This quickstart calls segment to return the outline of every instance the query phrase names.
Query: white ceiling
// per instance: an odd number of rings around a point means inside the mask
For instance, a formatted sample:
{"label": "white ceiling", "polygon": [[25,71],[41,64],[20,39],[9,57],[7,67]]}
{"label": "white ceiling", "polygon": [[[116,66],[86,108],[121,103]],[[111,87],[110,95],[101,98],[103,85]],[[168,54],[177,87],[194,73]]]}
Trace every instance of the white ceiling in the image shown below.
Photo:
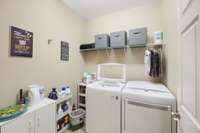
{"label": "white ceiling", "polygon": [[63,0],[67,5],[70,8],[78,14],[83,17],[87,19],[90,19],[96,17],[101,16],[108,13],[112,13],[112,12],[120,10],[131,7],[134,7],[159,1],[160,0]]}

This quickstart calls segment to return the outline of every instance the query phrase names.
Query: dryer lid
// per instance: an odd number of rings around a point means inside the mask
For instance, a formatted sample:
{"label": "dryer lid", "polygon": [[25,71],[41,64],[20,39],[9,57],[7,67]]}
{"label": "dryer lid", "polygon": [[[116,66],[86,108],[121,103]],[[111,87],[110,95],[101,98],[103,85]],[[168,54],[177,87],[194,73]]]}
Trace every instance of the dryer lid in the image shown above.
{"label": "dryer lid", "polygon": [[175,105],[175,98],[170,92],[163,84],[159,83],[154,83],[146,81],[129,81],[126,85],[126,86],[123,90],[123,97],[125,98],[132,99],[138,101],[146,102],[157,103],[167,105],[167,104],[174,105]]}
{"label": "dryer lid", "polygon": [[160,83],[156,83],[148,81],[128,81],[125,88],[128,89],[138,90],[149,91],[163,93],[170,93],[168,89],[162,84]]}

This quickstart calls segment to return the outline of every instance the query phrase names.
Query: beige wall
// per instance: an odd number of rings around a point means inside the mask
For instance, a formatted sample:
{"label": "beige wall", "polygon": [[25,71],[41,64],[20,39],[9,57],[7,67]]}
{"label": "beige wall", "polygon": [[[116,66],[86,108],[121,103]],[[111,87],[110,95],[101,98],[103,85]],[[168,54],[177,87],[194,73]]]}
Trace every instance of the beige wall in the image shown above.
{"label": "beige wall", "polygon": [[[64,5],[61,0],[0,0],[0,68],[0,107],[9,105],[15,103],[16,99],[16,95],[20,88],[24,88],[28,85],[35,83],[44,85],[49,88],[54,87],[58,87],[63,84],[67,84],[71,86],[74,92],[76,87],[76,83],[80,80],[83,69],[83,61],[80,55],[79,50],[79,45],[83,39],[84,31],[84,21],[75,14]],[[9,26],[16,26],[34,32],[34,41],[33,58],[13,57],[9,57]],[[70,44],[70,61],[66,62],[60,61],[60,40],[68,41]],[[46,41],[50,38],[55,40],[51,43],[53,44],[48,45]]]}
{"label": "beige wall", "polygon": [[[150,43],[152,40],[152,35],[154,31],[161,30],[161,7],[160,3],[152,3],[151,5],[147,5],[139,6],[135,8],[132,8],[109,14],[90,20],[87,23],[87,28],[88,36],[85,41],[86,42],[94,42],[94,36],[95,34],[104,33],[109,33],[114,31],[123,30],[128,30],[132,28],[144,27],[148,27],[149,39]],[[133,49],[128,49],[127,51],[121,50],[113,50],[110,52],[103,51],[93,52],[84,53],[82,54],[85,62],[85,70],[87,71],[91,71],[96,72],[96,65],[100,63],[111,62],[123,63],[127,64],[127,68],[128,80],[143,80],[145,79],[144,74],[144,59],[143,61],[144,55],[144,49],[142,48],[137,48]]]}
{"label": "beige wall", "polygon": [[171,89],[174,94],[176,94],[177,89],[178,85],[178,66],[177,61],[178,63],[177,56],[178,58],[177,49],[177,9],[177,0],[163,0],[162,3],[162,22],[164,34],[164,44],[166,45],[165,50],[165,67],[166,65],[165,72],[165,77],[164,81],[168,87],[169,88]]}
{"label": "beige wall", "polygon": [[[152,36],[154,31],[163,29],[165,33],[165,38],[166,50],[165,48],[166,64],[165,73],[166,75],[164,80],[167,86],[176,94],[177,82],[177,58],[176,53],[177,49],[176,40],[176,14],[174,13],[176,9],[176,5],[173,0],[165,0],[161,3],[154,3],[124,10],[106,15],[86,21],[82,19],[63,4],[61,0],[0,0],[0,50],[1,48],[0,57],[0,86],[0,107],[9,105],[14,103],[16,99],[16,95],[20,88],[25,88],[28,84],[38,83],[44,85],[48,88],[54,87],[58,87],[63,84],[69,84],[73,89],[75,95],[76,85],[80,80],[82,72],[85,71],[96,72],[96,65],[100,63],[111,62],[123,63],[127,64],[128,73],[128,80],[145,80],[144,73],[144,65],[143,61],[145,49],[141,48],[122,50],[103,51],[93,52],[79,53],[79,44],[83,43],[94,42],[94,35],[100,33],[107,33],[120,30],[127,30],[133,28],[144,27],[144,26],[148,27],[149,39],[150,43],[152,40]],[[9,26],[13,25],[34,32],[34,41],[33,58],[9,57]],[[60,61],[60,40],[68,41],[70,44],[70,62],[64,62]],[[55,40],[49,46],[46,41],[50,38]]]}

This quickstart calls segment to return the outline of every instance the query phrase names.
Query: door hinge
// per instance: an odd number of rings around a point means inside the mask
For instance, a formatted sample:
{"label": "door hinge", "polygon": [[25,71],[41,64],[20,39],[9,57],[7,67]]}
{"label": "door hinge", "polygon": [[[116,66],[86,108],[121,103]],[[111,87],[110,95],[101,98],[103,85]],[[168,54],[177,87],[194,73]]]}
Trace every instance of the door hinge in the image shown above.
{"label": "door hinge", "polygon": [[172,112],[172,119],[175,121],[179,122],[181,119],[181,114],[178,112]]}

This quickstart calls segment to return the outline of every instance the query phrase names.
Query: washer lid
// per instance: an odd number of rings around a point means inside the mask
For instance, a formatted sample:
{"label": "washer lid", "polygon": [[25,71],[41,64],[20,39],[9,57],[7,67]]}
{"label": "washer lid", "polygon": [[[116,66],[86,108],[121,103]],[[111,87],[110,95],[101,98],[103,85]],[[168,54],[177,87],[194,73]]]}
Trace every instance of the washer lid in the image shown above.
{"label": "washer lid", "polygon": [[120,82],[109,82],[101,81],[97,81],[93,83],[88,85],[87,88],[87,90],[95,90],[110,91],[117,91],[121,92],[121,91],[124,87],[126,85]]}
{"label": "washer lid", "polygon": [[[100,81],[109,81],[114,82],[112,81],[117,82],[123,82],[123,84],[126,80],[126,66],[125,64],[113,63],[106,63],[104,64],[99,64],[97,70],[98,70],[97,73],[97,79]],[[108,75],[106,74],[107,75],[103,75],[103,69],[106,68],[108,69]],[[113,76],[117,73],[118,76],[117,77]],[[117,71],[115,71],[113,70],[117,69]]]}

